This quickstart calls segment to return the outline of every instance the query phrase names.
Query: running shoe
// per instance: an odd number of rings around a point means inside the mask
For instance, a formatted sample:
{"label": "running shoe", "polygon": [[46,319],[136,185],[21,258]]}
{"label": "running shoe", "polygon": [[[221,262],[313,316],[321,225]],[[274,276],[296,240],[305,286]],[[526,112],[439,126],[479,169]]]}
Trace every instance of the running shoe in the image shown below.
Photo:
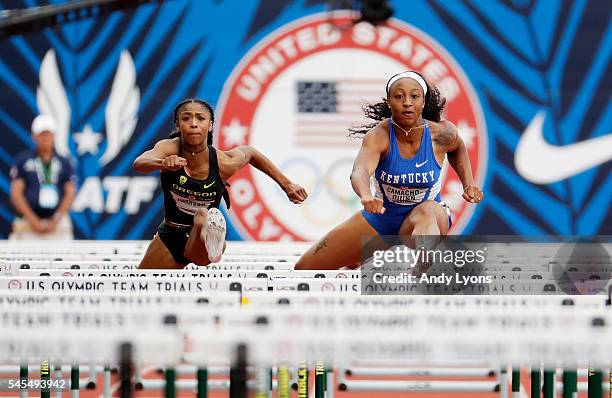
{"label": "running shoe", "polygon": [[226,222],[222,213],[218,208],[210,208],[208,211],[206,231],[206,235],[204,241],[209,260],[213,263],[219,262],[222,256],[225,243],[226,231]]}

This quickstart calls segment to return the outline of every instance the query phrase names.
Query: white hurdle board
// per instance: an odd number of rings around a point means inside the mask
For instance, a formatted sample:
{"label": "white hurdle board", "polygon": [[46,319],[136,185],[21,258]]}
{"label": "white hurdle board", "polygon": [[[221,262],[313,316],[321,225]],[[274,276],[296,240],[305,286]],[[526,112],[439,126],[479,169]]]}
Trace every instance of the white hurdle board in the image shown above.
{"label": "white hurdle board", "polygon": [[196,279],[174,278],[156,279],[123,277],[120,281],[113,278],[62,278],[38,277],[0,277],[0,290],[9,290],[27,292],[51,292],[55,291],[74,292],[92,291],[97,292],[112,292],[116,293],[123,292],[129,293],[140,292],[157,292],[169,294],[198,293],[217,291],[225,292],[230,291],[268,291],[268,281],[264,278],[235,279],[230,278],[222,279]]}

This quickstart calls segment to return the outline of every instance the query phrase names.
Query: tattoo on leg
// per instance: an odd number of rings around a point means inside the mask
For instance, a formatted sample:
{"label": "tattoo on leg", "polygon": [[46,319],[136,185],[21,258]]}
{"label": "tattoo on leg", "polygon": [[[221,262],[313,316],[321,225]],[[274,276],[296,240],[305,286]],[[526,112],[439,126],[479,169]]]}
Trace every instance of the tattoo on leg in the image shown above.
{"label": "tattoo on leg", "polygon": [[322,248],[327,247],[327,238],[324,238],[318,243],[315,249],[314,254],[315,254],[321,250]]}

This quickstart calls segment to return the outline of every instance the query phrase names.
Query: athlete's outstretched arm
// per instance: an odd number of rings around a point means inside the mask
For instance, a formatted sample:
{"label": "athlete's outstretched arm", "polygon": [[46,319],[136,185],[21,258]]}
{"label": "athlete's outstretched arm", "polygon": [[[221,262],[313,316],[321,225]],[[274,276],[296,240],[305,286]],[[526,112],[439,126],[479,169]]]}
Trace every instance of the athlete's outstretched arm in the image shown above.
{"label": "athlete's outstretched arm", "polygon": [[350,177],[351,183],[353,189],[360,199],[365,210],[371,213],[381,214],[385,212],[382,199],[373,197],[370,188],[370,179],[377,167],[383,149],[385,145],[381,139],[381,134],[376,132],[376,128],[365,134],[361,147],[356,157]]}
{"label": "athlete's outstretched arm", "polygon": [[465,144],[459,135],[456,126],[449,121],[443,121],[439,123],[445,128],[443,134],[449,142],[447,154],[449,162],[458,175],[464,187],[463,198],[472,203],[477,203],[481,201],[483,197],[482,191],[474,183],[470,160],[468,154]]}
{"label": "athlete's outstretched arm", "polygon": [[251,146],[245,145],[224,153],[230,158],[229,174],[228,178],[241,168],[249,164],[263,172],[275,181],[285,192],[292,203],[302,203],[308,196],[306,190],[301,186],[289,180],[273,162],[260,152]]}
{"label": "athlete's outstretched arm", "polygon": [[166,139],[160,141],[155,144],[154,148],[143,153],[134,160],[133,167],[136,171],[144,173],[149,173],[156,170],[168,170],[175,171],[187,165],[187,160],[177,155],[177,145],[172,139]]}

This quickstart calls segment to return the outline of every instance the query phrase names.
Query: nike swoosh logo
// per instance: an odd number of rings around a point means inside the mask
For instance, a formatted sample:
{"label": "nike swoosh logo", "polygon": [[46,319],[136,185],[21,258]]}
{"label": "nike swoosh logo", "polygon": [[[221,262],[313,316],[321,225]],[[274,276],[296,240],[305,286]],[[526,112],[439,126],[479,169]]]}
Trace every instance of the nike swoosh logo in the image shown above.
{"label": "nike swoosh logo", "polygon": [[203,184],[203,188],[206,189],[213,185],[215,182],[214,180],[213,182],[208,185]]}
{"label": "nike swoosh logo", "polygon": [[422,166],[429,161],[427,160],[423,162],[419,164],[420,163],[416,163],[415,166],[416,168],[420,168]]}
{"label": "nike swoosh logo", "polygon": [[558,182],[583,172],[611,160],[612,156],[612,133],[599,137],[593,138],[576,143],[562,146],[551,145],[543,138],[543,126],[546,112],[540,111],[531,121],[520,138],[515,153],[514,162],[517,172],[528,181],[538,184],[548,184]]}

